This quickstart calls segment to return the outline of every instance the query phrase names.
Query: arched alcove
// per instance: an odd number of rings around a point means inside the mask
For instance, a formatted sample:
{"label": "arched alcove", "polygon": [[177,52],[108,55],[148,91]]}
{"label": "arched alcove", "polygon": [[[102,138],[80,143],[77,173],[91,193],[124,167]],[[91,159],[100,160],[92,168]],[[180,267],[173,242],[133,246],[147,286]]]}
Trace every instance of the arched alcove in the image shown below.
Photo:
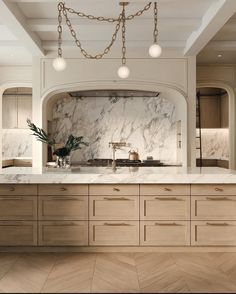
{"label": "arched alcove", "polygon": [[217,88],[225,90],[227,92],[229,99],[229,168],[231,169],[235,169],[236,165],[236,156],[235,152],[236,140],[236,136],[235,131],[236,133],[235,124],[235,114],[236,108],[235,99],[235,95],[234,91],[232,87],[226,83],[220,81],[216,81],[208,80],[210,81],[206,81],[197,83],[197,88]]}
{"label": "arched alcove", "polygon": [[[140,82],[116,82],[118,83],[110,82],[100,82],[96,82],[81,83],[73,84],[69,86],[63,86],[52,89],[45,94],[41,101],[42,119],[42,125],[44,129],[47,129],[47,110],[51,103],[56,99],[57,95],[60,95],[61,93],[77,91],[96,90],[101,90],[112,89],[117,90],[121,89],[123,90],[142,91],[146,91],[159,92],[166,99],[174,104],[176,108],[176,118],[181,121],[181,151],[182,165],[187,167],[187,108],[186,95],[180,90],[173,86],[161,84]],[[44,145],[43,150],[43,159],[44,165],[46,160],[46,149]],[[41,144],[38,144],[37,148],[37,152],[41,152],[42,148]]]}

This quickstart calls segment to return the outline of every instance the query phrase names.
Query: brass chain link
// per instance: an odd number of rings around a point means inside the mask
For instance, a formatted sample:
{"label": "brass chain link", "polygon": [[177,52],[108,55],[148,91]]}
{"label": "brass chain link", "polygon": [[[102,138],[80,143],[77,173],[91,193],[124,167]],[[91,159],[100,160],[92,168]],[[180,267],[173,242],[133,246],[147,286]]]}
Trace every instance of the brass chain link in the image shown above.
{"label": "brass chain link", "polygon": [[[133,14],[126,17],[125,14],[125,3],[123,3],[122,13],[119,14],[118,18],[114,18],[98,17],[80,12],[76,12],[74,9],[66,7],[64,2],[59,2],[58,7],[58,30],[57,28],[58,34],[58,56],[62,58],[62,16],[64,16],[67,25],[73,38],[74,38],[75,43],[80,50],[84,57],[88,59],[101,59],[105,55],[109,53],[117,38],[118,33],[120,29],[122,22],[122,64],[126,64],[126,60],[125,31],[126,31],[125,24],[126,20],[131,20],[137,16],[141,15],[146,11],[150,9],[152,2],[150,2],[142,9]],[[109,44],[102,52],[95,55],[89,54],[83,47],[80,41],[77,37],[77,35],[67,14],[67,12],[74,14],[76,14],[80,17],[85,17],[91,20],[104,21],[112,23],[118,22],[115,27],[115,30],[112,36],[111,41]]]}
{"label": "brass chain link", "polygon": [[125,65],[126,63],[126,47],[125,43],[126,39],[125,33],[126,35],[126,29],[125,24],[126,20],[125,15],[125,3],[123,3],[122,14],[122,65]]}
{"label": "brass chain link", "polygon": [[154,43],[157,43],[158,34],[157,23],[158,11],[157,6],[157,2],[154,2],[154,29],[153,33]]}

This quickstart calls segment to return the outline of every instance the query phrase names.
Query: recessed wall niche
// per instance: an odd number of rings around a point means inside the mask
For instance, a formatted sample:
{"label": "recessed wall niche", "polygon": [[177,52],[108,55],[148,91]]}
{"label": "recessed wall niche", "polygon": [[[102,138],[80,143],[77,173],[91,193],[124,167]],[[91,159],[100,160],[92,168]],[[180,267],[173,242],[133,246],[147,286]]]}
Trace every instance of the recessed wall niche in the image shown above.
{"label": "recessed wall niche", "polygon": [[63,143],[70,133],[76,136],[84,135],[90,145],[82,150],[75,151],[72,155],[72,162],[85,162],[90,159],[101,158],[112,158],[112,151],[109,147],[109,142],[114,141],[122,141],[128,143],[129,146],[117,151],[116,158],[128,158],[128,153],[130,149],[134,149],[138,151],[141,160],[145,160],[147,156],[151,156],[155,159],[160,160],[165,164],[170,165],[181,165],[181,143],[182,139],[181,132],[181,116],[178,107],[161,93],[155,92],[139,91],[117,90],[97,90],[92,91],[83,91],[68,93],[62,93],[50,98],[47,109],[48,133],[55,138],[57,143]]}

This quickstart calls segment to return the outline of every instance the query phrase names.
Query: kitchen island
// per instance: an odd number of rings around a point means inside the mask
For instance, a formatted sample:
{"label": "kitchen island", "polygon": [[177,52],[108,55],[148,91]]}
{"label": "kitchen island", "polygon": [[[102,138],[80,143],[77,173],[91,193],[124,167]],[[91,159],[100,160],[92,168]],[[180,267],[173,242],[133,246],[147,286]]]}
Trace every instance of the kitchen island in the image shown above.
{"label": "kitchen island", "polygon": [[2,170],[0,176],[0,245],[2,251],[17,250],[24,250],[29,247],[34,251],[88,251],[92,252],[105,251],[178,251],[236,251],[236,171],[219,168],[203,168],[189,169],[173,167],[129,169],[123,167],[114,172],[110,169],[97,167],[82,167],[72,172],[46,169],[40,170],[29,168],[10,168]]}

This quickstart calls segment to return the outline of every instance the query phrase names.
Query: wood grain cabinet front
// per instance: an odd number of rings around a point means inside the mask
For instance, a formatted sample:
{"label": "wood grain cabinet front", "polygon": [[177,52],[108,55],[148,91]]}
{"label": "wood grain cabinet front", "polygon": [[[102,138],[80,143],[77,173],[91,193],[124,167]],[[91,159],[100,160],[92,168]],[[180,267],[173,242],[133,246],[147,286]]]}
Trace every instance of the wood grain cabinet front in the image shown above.
{"label": "wood grain cabinet front", "polygon": [[0,184],[0,196],[12,195],[13,196],[32,196],[37,195],[37,185],[25,184]]}
{"label": "wood grain cabinet front", "polygon": [[186,221],[140,221],[140,245],[143,246],[190,246],[190,222]]}
{"label": "wood grain cabinet front", "polygon": [[88,196],[39,196],[39,220],[59,220],[57,221],[64,220],[88,220]]}
{"label": "wood grain cabinet front", "polygon": [[196,196],[219,196],[224,196],[226,195],[231,196],[235,195],[236,197],[236,185],[230,184],[223,184],[225,185],[219,184],[220,185],[214,184],[194,184],[196,185],[191,185],[191,195]]}
{"label": "wood grain cabinet front", "polygon": [[236,220],[236,196],[222,196],[218,195],[216,196],[192,196],[191,199],[191,207],[192,205],[191,214],[191,218],[194,220]]}
{"label": "wood grain cabinet front", "polygon": [[0,220],[37,220],[37,196],[0,196]]}
{"label": "wood grain cabinet front", "polygon": [[36,246],[37,244],[37,222],[35,221],[0,221],[0,246]]}
{"label": "wood grain cabinet front", "polygon": [[140,196],[140,216],[141,220],[190,220],[190,196]]}
{"label": "wood grain cabinet front", "polygon": [[100,221],[89,221],[89,245],[96,246],[139,246],[139,221],[104,221],[106,222]]}
{"label": "wood grain cabinet front", "polygon": [[102,184],[98,185],[94,184],[89,186],[89,195],[92,196],[134,196],[139,195],[139,185],[127,184],[118,185],[112,184],[108,184],[104,185]]}
{"label": "wood grain cabinet front", "polygon": [[161,184],[144,184],[140,185],[140,195],[143,196],[186,196],[190,195],[190,185],[182,184],[177,184],[179,185],[173,184],[169,184],[165,185]]}
{"label": "wood grain cabinet front", "polygon": [[89,219],[92,220],[139,220],[139,196],[89,196]]}
{"label": "wood grain cabinet front", "polygon": [[236,221],[193,221],[191,224],[191,245],[200,246],[235,246],[236,244]]}
{"label": "wood grain cabinet front", "polygon": [[39,221],[39,245],[44,246],[88,246],[88,221]]}
{"label": "wood grain cabinet front", "polygon": [[80,184],[79,185],[73,184],[41,184],[43,185],[38,185],[38,195],[47,196],[87,196],[88,194],[88,185]]}

